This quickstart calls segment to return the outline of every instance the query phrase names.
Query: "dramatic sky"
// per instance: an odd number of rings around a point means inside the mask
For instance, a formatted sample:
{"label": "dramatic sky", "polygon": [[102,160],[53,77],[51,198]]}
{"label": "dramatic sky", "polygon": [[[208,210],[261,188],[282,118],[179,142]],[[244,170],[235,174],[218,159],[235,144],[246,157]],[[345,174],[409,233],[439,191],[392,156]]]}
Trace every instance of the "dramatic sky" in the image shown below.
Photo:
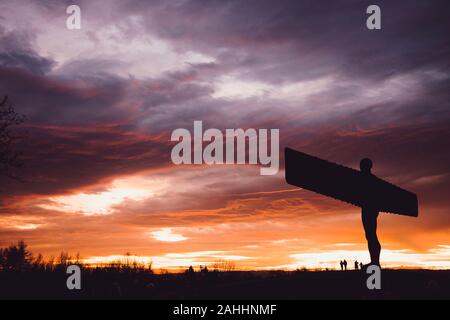
{"label": "dramatic sky", "polygon": [[[158,268],[206,264],[222,259],[235,261],[239,268],[255,269],[335,266],[340,259],[369,261],[358,208],[285,184],[283,164],[276,176],[261,176],[257,165],[172,165],[170,132],[177,128],[192,129],[194,120],[202,120],[205,128],[280,128],[280,158],[286,145],[357,169],[360,158],[372,157],[375,175],[419,194],[420,216],[416,218],[381,213],[379,220],[379,236],[383,246],[382,261],[389,266],[450,267],[450,25],[448,1],[190,1],[186,0],[156,1],[48,1],[0,0],[0,95],[7,94],[17,111],[28,117],[21,130],[27,137],[18,144],[25,166],[15,172],[23,181],[0,178],[0,247],[24,239],[32,251],[49,257],[62,251],[79,252],[86,261],[109,261],[129,252],[152,262]],[[366,27],[366,7],[376,2],[382,9],[382,30],[369,31]],[[76,2],[82,10],[82,30],[66,29],[66,6]]]}

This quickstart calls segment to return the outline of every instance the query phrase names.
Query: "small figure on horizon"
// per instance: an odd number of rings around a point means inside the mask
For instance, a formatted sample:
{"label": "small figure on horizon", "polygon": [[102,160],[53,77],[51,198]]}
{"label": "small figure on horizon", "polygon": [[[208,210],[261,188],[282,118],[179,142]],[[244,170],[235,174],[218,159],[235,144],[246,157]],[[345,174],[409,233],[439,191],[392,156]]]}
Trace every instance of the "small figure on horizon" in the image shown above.
{"label": "small figure on horizon", "polygon": [[363,264],[364,263],[360,262],[360,267],[361,271],[363,268]]}
{"label": "small figure on horizon", "polygon": [[344,265],[342,260],[341,259],[340,264],[341,270],[343,270]]}
{"label": "small figure on horizon", "polygon": [[356,270],[358,270],[359,264],[357,260],[354,262],[355,271]]}
{"label": "small figure on horizon", "polygon": [[344,258],[343,263],[344,269],[347,270],[347,262]]}
{"label": "small figure on horizon", "polygon": [[195,272],[193,267],[191,266],[189,266],[189,267],[186,271],[187,274],[194,274]]}

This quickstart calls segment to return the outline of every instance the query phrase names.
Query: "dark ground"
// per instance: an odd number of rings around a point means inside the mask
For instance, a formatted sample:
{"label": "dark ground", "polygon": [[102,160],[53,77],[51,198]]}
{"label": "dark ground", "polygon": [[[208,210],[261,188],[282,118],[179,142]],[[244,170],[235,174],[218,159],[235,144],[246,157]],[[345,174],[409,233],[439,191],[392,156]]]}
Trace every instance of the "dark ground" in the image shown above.
{"label": "dark ground", "polygon": [[168,299],[324,299],[450,299],[450,271],[412,270],[383,270],[381,280],[383,290],[367,290],[366,285],[367,275],[361,271],[305,271],[285,272],[281,271],[259,272],[217,272],[186,274],[174,274],[156,275],[141,271],[130,271],[82,270],[82,289],[69,291],[66,287],[67,276],[63,271],[17,272],[0,272],[0,299]]}

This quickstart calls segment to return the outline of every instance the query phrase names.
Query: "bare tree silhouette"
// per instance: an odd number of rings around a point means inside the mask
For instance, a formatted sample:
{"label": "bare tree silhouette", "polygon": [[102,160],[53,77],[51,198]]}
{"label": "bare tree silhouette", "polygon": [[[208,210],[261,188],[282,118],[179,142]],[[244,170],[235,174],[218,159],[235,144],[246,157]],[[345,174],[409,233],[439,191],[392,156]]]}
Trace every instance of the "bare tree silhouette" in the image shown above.
{"label": "bare tree silhouette", "polygon": [[12,104],[8,102],[8,96],[5,96],[0,103],[0,175],[5,175],[11,178],[19,179],[11,173],[11,169],[21,167],[23,163],[19,158],[19,154],[15,149],[15,143],[22,137],[14,133],[14,128],[21,124],[26,120],[25,116],[16,112]]}
{"label": "bare tree silhouette", "polygon": [[230,272],[236,270],[236,263],[233,261],[226,260],[222,259],[219,259],[211,265],[211,267],[214,271],[219,272]]}

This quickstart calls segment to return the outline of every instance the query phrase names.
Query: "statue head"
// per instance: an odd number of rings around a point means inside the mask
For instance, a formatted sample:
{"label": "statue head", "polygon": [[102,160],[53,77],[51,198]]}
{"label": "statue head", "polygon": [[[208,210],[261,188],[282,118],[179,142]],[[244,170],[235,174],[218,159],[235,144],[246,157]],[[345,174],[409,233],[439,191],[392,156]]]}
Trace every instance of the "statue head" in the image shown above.
{"label": "statue head", "polygon": [[373,165],[372,161],[368,158],[363,158],[360,162],[360,168],[361,172],[366,173],[371,173],[371,169]]}

